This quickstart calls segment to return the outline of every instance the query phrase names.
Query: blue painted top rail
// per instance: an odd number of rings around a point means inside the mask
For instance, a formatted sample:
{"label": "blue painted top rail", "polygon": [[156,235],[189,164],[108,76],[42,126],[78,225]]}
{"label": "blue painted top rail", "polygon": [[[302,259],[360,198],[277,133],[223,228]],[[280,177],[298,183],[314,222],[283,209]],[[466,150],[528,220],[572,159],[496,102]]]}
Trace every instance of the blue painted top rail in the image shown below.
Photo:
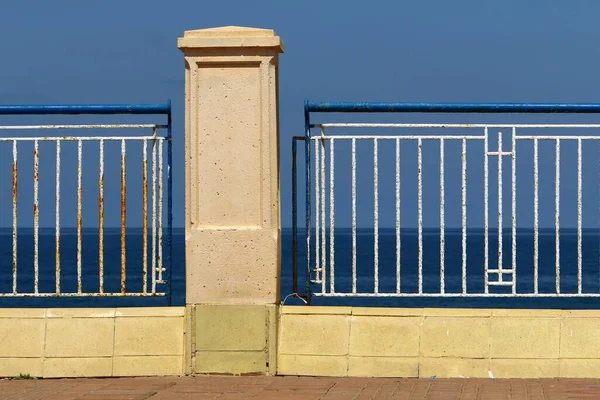
{"label": "blue painted top rail", "polygon": [[436,113],[600,113],[600,103],[410,103],[404,102],[400,103],[396,102],[312,102],[305,99],[305,112],[366,112],[370,113],[381,112],[413,112]]}
{"label": "blue painted top rail", "polygon": [[98,104],[64,105],[0,105],[0,115],[62,115],[67,114],[71,115],[78,114],[138,114],[162,114],[171,115],[171,100],[164,104]]}

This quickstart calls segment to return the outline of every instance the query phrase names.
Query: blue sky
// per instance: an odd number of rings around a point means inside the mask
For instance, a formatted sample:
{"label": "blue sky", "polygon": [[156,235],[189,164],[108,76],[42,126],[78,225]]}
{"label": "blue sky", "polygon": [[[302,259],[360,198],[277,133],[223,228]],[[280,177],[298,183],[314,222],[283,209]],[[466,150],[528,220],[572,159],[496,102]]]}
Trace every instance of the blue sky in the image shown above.
{"label": "blue sky", "polygon": [[[185,30],[230,25],[249,26],[274,29],[285,41],[286,53],[280,57],[280,104],[282,217],[284,226],[291,225],[290,180],[291,136],[303,134],[303,100],[344,101],[557,102],[594,102],[600,100],[600,54],[597,50],[599,2],[589,1],[507,1],[497,2],[463,1],[396,2],[254,1],[122,1],[86,2],[65,0],[57,2],[37,1],[8,2],[2,6],[3,22],[0,26],[0,104],[79,103],[157,103],[172,98],[174,113],[175,226],[183,226],[183,57],[176,45],[176,40]],[[9,153],[0,148],[0,207],[9,210],[10,186],[7,164]],[[64,225],[72,225],[75,196],[67,195],[68,185],[63,194]],[[107,225],[118,226],[118,207],[110,201],[107,207]],[[42,210],[41,221],[43,226],[52,226],[55,214]],[[382,194],[382,209],[393,207],[391,192]],[[518,219],[526,225],[531,221],[531,212],[525,207]],[[347,207],[341,206],[339,225],[348,225]],[[595,209],[586,220],[586,226],[595,226],[599,215]],[[552,214],[553,198],[541,205],[541,213]],[[0,215],[0,226],[11,226],[10,213]],[[84,221],[94,220],[94,207],[85,208]],[[368,209],[364,209],[358,221],[367,226],[369,221]],[[41,192],[54,188],[50,172]],[[573,189],[574,179],[564,178],[565,192]],[[527,121],[562,121],[555,117],[549,118],[538,116]],[[583,198],[592,207],[598,191]],[[474,202],[469,211],[481,216],[480,206]],[[426,197],[434,199],[436,188],[426,189]],[[98,172],[90,166],[86,171],[92,180]],[[131,185],[129,196],[139,196],[139,189]],[[75,162],[63,160],[63,168],[72,169]],[[507,122],[509,117],[493,116],[492,121]],[[460,220],[450,214],[449,225],[455,225]],[[576,119],[581,122],[598,120],[589,116]],[[547,161],[541,168],[552,168],[553,160]],[[29,219],[27,206],[22,213],[23,220]],[[476,216],[471,220],[477,226],[482,218]],[[83,189],[93,202],[92,187],[87,191]],[[432,215],[425,224],[436,225]],[[574,159],[567,154],[562,159],[566,162]],[[382,215],[384,226],[390,213]],[[51,211],[54,206],[51,200],[46,207]],[[478,181],[476,168],[471,179]],[[408,199],[407,210],[415,204]],[[572,210],[568,198],[564,206]],[[3,118],[0,124],[14,120]],[[432,157],[431,168],[438,162]]]}

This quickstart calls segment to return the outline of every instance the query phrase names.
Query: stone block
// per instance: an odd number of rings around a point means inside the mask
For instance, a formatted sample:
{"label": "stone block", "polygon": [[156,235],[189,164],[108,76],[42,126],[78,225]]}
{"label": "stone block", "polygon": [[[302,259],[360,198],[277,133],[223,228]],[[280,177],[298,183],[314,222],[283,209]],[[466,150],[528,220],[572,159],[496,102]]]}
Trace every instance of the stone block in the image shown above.
{"label": "stone block", "polygon": [[11,319],[7,318],[0,321],[0,358],[19,357],[39,357],[43,356],[45,335],[45,319],[21,319],[17,318]]}
{"label": "stone block", "polygon": [[32,377],[41,377],[43,369],[43,358],[0,358],[0,377],[17,377],[20,375],[29,375]]}
{"label": "stone block", "polygon": [[196,351],[195,373],[215,373],[238,374],[267,374],[267,356],[265,352],[261,351],[249,351],[245,352],[239,351]]}
{"label": "stone block", "polygon": [[94,357],[83,358],[79,357],[76,358],[47,358],[44,360],[43,373],[44,378],[86,377],[107,377],[112,376],[112,365],[113,359],[109,357],[98,358]]}
{"label": "stone block", "polygon": [[489,359],[483,359],[449,358],[421,358],[419,365],[419,378],[430,378],[434,376],[438,378],[489,378]]}
{"label": "stone block", "polygon": [[158,376],[183,375],[183,356],[115,356],[113,362],[113,376]]}
{"label": "stone block", "polygon": [[421,317],[398,317],[354,316],[351,318],[350,339],[350,344],[349,351],[350,355],[363,356],[402,357],[418,356],[419,352],[419,334]]}
{"label": "stone block", "polygon": [[560,345],[560,358],[600,358],[600,318],[563,318],[562,323]]}
{"label": "stone block", "polygon": [[556,318],[533,318],[492,318],[491,333],[490,354],[492,358],[531,358],[535,359],[544,358],[558,358],[559,355],[560,319]]}
{"label": "stone block", "polygon": [[559,376],[559,359],[490,359],[490,370],[494,378],[525,378],[529,379],[534,378],[555,378]]}
{"label": "stone block", "polygon": [[419,376],[419,359],[416,357],[411,358],[391,357],[355,357],[351,356],[349,359],[348,376],[365,377],[401,377],[406,378]]}
{"label": "stone block", "polygon": [[195,323],[196,349],[202,351],[264,351],[267,345],[268,322],[266,305],[196,305],[196,319]]}
{"label": "stone block", "polygon": [[115,338],[114,355],[182,355],[184,343],[184,317],[130,317],[124,318],[120,317],[115,319]]}
{"label": "stone block", "polygon": [[489,356],[490,334],[490,318],[478,317],[425,317],[421,330],[420,350],[420,354],[425,357],[452,357],[485,358]]}
{"label": "stone block", "polygon": [[600,359],[560,359],[559,363],[560,365],[560,377],[567,378],[600,378]]}
{"label": "stone block", "polygon": [[348,372],[348,362],[349,360],[347,356],[327,356],[305,355],[286,355],[280,354],[278,358],[278,374],[283,375],[325,376],[347,376]]}
{"label": "stone block", "polygon": [[281,318],[279,337],[279,354],[314,355],[324,356],[329,355],[348,355],[350,321],[349,316],[335,315],[297,315],[283,314]]}
{"label": "stone block", "polygon": [[45,353],[46,357],[95,357],[112,356],[114,347],[114,318],[47,318],[46,341],[46,346]]}

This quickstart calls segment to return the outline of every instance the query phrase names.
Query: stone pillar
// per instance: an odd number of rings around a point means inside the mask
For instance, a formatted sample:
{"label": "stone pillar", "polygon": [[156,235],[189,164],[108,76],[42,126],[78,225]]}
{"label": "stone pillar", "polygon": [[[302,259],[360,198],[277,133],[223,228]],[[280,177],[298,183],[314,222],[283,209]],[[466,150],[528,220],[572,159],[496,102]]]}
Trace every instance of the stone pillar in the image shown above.
{"label": "stone pillar", "polygon": [[186,302],[188,306],[188,372],[207,373],[270,373],[275,371],[276,310],[280,296],[280,258],[279,149],[278,128],[278,54],[284,51],[282,41],[272,30],[240,27],[217,28],[188,31],[177,42],[185,57],[185,106]]}

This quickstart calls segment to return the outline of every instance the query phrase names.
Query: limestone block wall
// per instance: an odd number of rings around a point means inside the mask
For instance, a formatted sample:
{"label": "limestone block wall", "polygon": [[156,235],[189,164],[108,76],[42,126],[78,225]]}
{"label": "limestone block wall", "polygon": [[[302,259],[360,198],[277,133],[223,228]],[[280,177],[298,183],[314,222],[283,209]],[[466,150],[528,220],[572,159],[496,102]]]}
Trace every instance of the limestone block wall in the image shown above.
{"label": "limestone block wall", "polygon": [[420,309],[337,307],[307,307],[283,306],[280,313],[277,373],[284,375],[426,377],[488,377],[501,378],[600,377],[600,311],[556,310],[460,309]]}
{"label": "limestone block wall", "polygon": [[183,374],[184,358],[184,307],[159,308],[109,308],[87,309],[64,308],[54,309],[0,309],[0,376],[7,377],[27,374],[33,377],[99,377],[122,376],[179,375]]}

